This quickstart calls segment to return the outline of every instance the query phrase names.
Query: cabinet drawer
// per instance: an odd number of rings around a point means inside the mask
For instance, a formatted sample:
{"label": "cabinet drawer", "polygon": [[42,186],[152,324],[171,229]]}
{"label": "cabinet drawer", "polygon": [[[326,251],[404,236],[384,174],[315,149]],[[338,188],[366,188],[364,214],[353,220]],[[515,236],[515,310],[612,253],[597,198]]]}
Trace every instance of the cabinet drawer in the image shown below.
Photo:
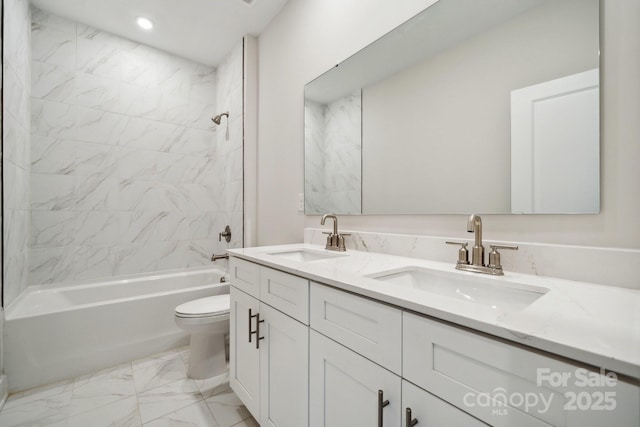
{"label": "cabinet drawer", "polygon": [[299,321],[307,325],[309,324],[309,281],[305,279],[282,272],[266,267],[260,267],[260,300],[266,303]]}
{"label": "cabinet drawer", "polygon": [[256,298],[259,298],[259,265],[237,258],[231,257],[229,261],[229,271],[231,279],[231,284],[241,290]]}
{"label": "cabinet drawer", "polygon": [[[638,387],[618,380],[615,385],[589,386],[580,386],[583,377],[605,379],[597,372],[589,372],[584,368],[494,339],[413,314],[404,313],[403,324],[403,377],[489,424],[497,426],[573,426],[638,425],[640,396]],[[555,383],[559,376],[565,376],[565,383]]]}
{"label": "cabinet drawer", "polygon": [[402,327],[402,316],[399,310],[376,302],[325,286],[315,283],[311,283],[310,324],[312,328],[399,375],[401,371]]}

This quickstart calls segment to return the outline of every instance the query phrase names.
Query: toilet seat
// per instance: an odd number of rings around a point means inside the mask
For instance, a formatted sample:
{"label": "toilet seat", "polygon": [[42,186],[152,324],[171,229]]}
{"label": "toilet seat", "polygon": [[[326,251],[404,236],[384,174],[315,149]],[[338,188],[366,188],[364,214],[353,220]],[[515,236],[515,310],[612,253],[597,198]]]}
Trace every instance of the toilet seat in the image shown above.
{"label": "toilet seat", "polygon": [[175,310],[175,317],[186,318],[221,317],[228,317],[230,310],[230,295],[228,294],[202,298],[190,301],[177,306]]}

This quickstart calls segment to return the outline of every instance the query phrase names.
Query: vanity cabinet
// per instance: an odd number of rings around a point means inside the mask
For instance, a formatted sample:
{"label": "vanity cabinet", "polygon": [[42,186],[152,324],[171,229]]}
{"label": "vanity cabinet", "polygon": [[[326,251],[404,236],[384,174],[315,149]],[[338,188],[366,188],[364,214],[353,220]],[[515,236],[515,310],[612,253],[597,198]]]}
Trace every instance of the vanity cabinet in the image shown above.
{"label": "vanity cabinet", "polygon": [[231,295],[231,386],[262,426],[321,427],[394,427],[418,425],[503,426],[638,426],[640,419],[640,388],[635,380],[618,379],[585,365],[396,307],[270,268],[232,257],[230,263],[232,280]]}
{"label": "vanity cabinet", "polygon": [[[308,306],[308,280],[232,258],[230,263],[231,277],[231,319],[230,384],[232,388],[254,417],[264,427],[303,427],[308,425],[308,389],[309,331],[308,326],[296,319],[308,317],[299,315],[297,305]],[[262,299],[264,295],[273,305],[267,304]],[[285,312],[279,309],[285,307]]]}

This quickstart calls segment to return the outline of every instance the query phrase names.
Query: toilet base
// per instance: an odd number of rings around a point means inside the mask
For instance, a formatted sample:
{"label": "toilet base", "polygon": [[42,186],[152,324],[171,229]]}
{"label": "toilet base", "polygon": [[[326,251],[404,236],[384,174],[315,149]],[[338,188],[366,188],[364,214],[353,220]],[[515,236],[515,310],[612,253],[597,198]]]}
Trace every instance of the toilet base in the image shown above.
{"label": "toilet base", "polygon": [[222,374],[228,370],[226,362],[224,334],[210,334],[192,333],[190,343],[190,353],[187,374],[189,378],[196,379],[203,379]]}

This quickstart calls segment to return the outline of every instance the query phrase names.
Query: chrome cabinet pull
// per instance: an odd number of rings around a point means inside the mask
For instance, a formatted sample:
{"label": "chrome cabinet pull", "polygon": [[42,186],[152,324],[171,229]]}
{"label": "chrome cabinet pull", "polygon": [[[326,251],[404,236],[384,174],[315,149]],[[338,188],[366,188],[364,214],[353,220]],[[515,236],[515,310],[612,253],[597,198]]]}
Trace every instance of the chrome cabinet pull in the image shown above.
{"label": "chrome cabinet pull", "polygon": [[264,335],[262,338],[260,335],[260,324],[263,323],[264,323],[264,319],[262,320],[260,320],[260,314],[258,313],[255,315],[257,319],[256,330],[256,338],[257,336],[256,343],[256,349],[259,349],[259,342],[265,338]]}
{"label": "chrome cabinet pull", "polygon": [[252,319],[255,318],[259,317],[259,314],[252,314],[252,309],[249,309],[248,313],[249,313],[248,327],[249,333],[249,338],[248,342],[251,343],[252,341],[252,335],[254,334],[258,334],[259,327],[255,330],[257,331],[252,331],[251,327]]}
{"label": "chrome cabinet pull", "polygon": [[389,400],[384,400],[383,394],[383,390],[378,390],[378,427],[383,427],[383,408],[389,405]]}
{"label": "chrome cabinet pull", "polygon": [[406,422],[405,426],[408,427],[412,427],[419,423],[418,422],[417,418],[412,418],[412,412],[411,408],[407,407],[406,410]]}

